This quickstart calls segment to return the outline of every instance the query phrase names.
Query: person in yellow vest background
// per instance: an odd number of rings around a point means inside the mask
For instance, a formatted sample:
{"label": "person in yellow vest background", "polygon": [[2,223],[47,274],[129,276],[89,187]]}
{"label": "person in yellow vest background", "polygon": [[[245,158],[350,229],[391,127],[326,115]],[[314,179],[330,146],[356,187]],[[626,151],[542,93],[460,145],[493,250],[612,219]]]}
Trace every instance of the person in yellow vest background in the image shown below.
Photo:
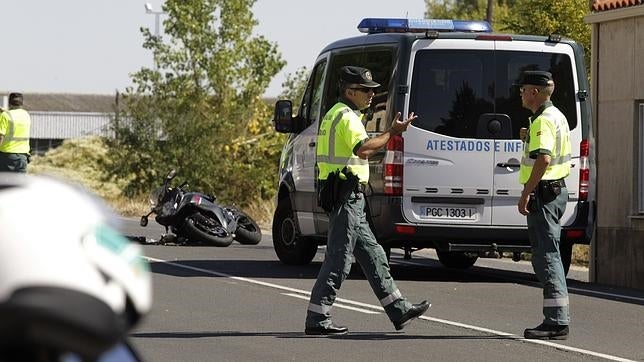
{"label": "person in yellow vest background", "polygon": [[528,234],[532,250],[532,265],[535,273],[543,288],[543,321],[539,326],[524,330],[524,337],[531,339],[567,339],[569,332],[569,302],[566,278],[560,252],[561,218],[564,213],[568,199],[568,193],[564,179],[570,173],[571,157],[571,149],[569,125],[565,115],[549,100],[555,88],[551,73],[543,71],[526,71],[522,73],[521,92],[522,105],[533,112],[528,130],[524,130],[519,134],[525,143],[524,150],[519,172],[519,182],[524,185],[517,207],[519,212],[527,217]]}
{"label": "person in yellow vest background", "polygon": [[[377,136],[369,138],[363,124],[361,111],[370,107],[376,89],[381,85],[374,81],[368,69],[355,66],[345,66],[340,69],[340,94],[338,102],[328,111],[321,122],[317,140],[317,161],[322,197],[332,194],[341,195],[324,207],[329,216],[329,225],[326,254],[315,284],[312,290],[305,323],[305,335],[339,335],[348,333],[348,327],[333,324],[331,317],[331,309],[341,286],[351,269],[353,255],[361,267],[374,292],[396,330],[401,330],[410,322],[425,313],[431,304],[427,301],[412,305],[401,293],[391,275],[386,254],[375,238],[366,219],[364,191],[369,180],[369,170],[368,157],[387,144],[389,138],[403,133],[417,116],[412,112],[406,120],[400,120],[401,112],[397,113],[389,129]],[[332,184],[337,192],[324,190]]]}
{"label": "person in yellow vest background", "polygon": [[20,172],[25,173],[30,159],[30,143],[29,145],[31,121],[29,113],[23,109],[23,95],[20,93],[11,93],[9,96],[9,110],[5,111],[0,114],[0,172]]}

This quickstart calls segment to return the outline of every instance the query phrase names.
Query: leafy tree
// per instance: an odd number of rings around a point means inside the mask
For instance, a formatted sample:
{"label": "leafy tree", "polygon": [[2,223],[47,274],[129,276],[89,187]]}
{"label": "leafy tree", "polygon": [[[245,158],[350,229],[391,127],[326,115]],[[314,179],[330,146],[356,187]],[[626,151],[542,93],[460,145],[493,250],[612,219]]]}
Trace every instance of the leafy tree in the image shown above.
{"label": "leafy tree", "polygon": [[512,11],[502,20],[506,25],[504,30],[514,33],[526,34],[543,35],[558,34],[573,39],[583,46],[585,53],[585,59],[587,66],[589,63],[591,49],[590,45],[591,29],[589,25],[584,23],[583,19],[589,11],[588,0],[517,0],[512,7]]}
{"label": "leafy tree", "polygon": [[[588,1],[584,0],[494,0],[494,6],[493,27],[495,31],[520,34],[545,35],[558,34],[572,39],[581,44],[585,52],[585,62],[589,65],[590,53],[590,35],[591,29],[589,25],[585,24],[583,19],[589,11]],[[427,9],[426,16],[430,18],[463,19],[480,20],[486,18],[487,0],[426,0]]]}
{"label": "leafy tree", "polygon": [[217,195],[219,199],[244,205],[257,198],[268,198],[272,196],[281,139],[272,129],[270,122],[271,110],[261,97],[271,80],[285,64],[275,45],[262,36],[253,36],[252,31],[257,22],[250,11],[255,0],[166,0],[162,9],[168,15],[164,23],[165,37],[153,36],[147,28],[141,29],[144,39],[143,47],[151,50],[154,56],[154,69],[142,68],[132,75],[134,86],[127,89],[123,99],[123,105],[113,123],[116,138],[110,144],[114,160],[113,172],[128,180],[126,194],[132,195],[147,191],[161,182],[163,176],[173,167],[178,170],[178,179],[187,180],[197,189]]}
{"label": "leafy tree", "polygon": [[[426,0],[426,14],[427,18],[446,19],[473,20],[485,20],[487,16],[487,12],[488,0]],[[515,0],[494,0],[492,23],[493,29],[497,29],[504,26],[501,20],[508,12]]]}

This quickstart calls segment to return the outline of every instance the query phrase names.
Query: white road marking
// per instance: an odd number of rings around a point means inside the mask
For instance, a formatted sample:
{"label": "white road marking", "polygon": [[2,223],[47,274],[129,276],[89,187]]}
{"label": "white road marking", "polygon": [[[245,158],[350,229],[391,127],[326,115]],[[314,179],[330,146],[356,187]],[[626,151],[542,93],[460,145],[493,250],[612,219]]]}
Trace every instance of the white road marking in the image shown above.
{"label": "white road marking", "polygon": [[[636,361],[620,357],[569,346],[563,345],[548,341],[529,339],[525,339],[519,336],[509,333],[462,323],[431,317],[421,316],[420,319],[476,331],[495,335],[519,341],[552,347],[560,350],[569,351],[614,361],[625,362],[636,362]],[[224,277],[253,284],[290,292],[298,294],[297,298],[308,300],[311,292],[248,278],[236,276],[211,270],[185,265],[179,263],[148,257],[144,257],[148,260],[156,262],[160,262],[177,267],[200,272],[206,274]],[[380,306],[339,298],[335,299],[343,304],[349,304],[381,311],[385,310]]]}
{"label": "white road marking", "polygon": [[[379,312],[350,306],[340,303],[334,303],[332,308],[336,308],[336,307],[355,311],[367,314],[382,314]],[[280,293],[283,295],[289,296],[304,300],[309,301],[309,296],[299,294],[289,293]]]}

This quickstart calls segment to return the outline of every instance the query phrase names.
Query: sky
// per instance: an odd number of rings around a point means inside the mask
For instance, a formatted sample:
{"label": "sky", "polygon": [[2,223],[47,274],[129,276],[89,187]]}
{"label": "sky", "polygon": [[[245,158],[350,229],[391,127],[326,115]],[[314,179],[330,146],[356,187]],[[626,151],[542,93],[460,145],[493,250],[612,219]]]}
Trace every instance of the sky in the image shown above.
{"label": "sky", "polygon": [[[155,15],[146,13],[144,3],[149,2],[154,11],[160,11],[164,0],[24,0],[16,1],[2,0],[2,48],[0,58],[0,94],[16,91],[27,93],[59,93],[112,94],[132,85],[130,75],[144,66],[152,68],[152,53],[142,47],[143,38],[139,30],[143,26],[155,32]],[[257,0],[252,10],[259,23],[254,30],[276,44],[287,65],[272,81],[264,96],[271,97],[279,95],[287,75],[304,66],[310,69],[320,50],[329,43],[341,38],[360,35],[356,27],[363,17],[423,18],[426,0]],[[161,22],[165,15],[160,15]]]}

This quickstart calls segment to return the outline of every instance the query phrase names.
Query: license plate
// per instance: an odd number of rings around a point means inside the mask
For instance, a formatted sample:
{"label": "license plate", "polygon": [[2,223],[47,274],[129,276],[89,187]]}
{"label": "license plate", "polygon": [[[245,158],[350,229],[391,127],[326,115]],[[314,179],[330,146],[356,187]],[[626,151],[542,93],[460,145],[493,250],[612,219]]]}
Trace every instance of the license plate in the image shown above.
{"label": "license plate", "polygon": [[455,207],[433,206],[429,206],[425,208],[425,216],[430,219],[441,219],[464,220],[476,220],[478,216],[477,208],[465,207]]}

